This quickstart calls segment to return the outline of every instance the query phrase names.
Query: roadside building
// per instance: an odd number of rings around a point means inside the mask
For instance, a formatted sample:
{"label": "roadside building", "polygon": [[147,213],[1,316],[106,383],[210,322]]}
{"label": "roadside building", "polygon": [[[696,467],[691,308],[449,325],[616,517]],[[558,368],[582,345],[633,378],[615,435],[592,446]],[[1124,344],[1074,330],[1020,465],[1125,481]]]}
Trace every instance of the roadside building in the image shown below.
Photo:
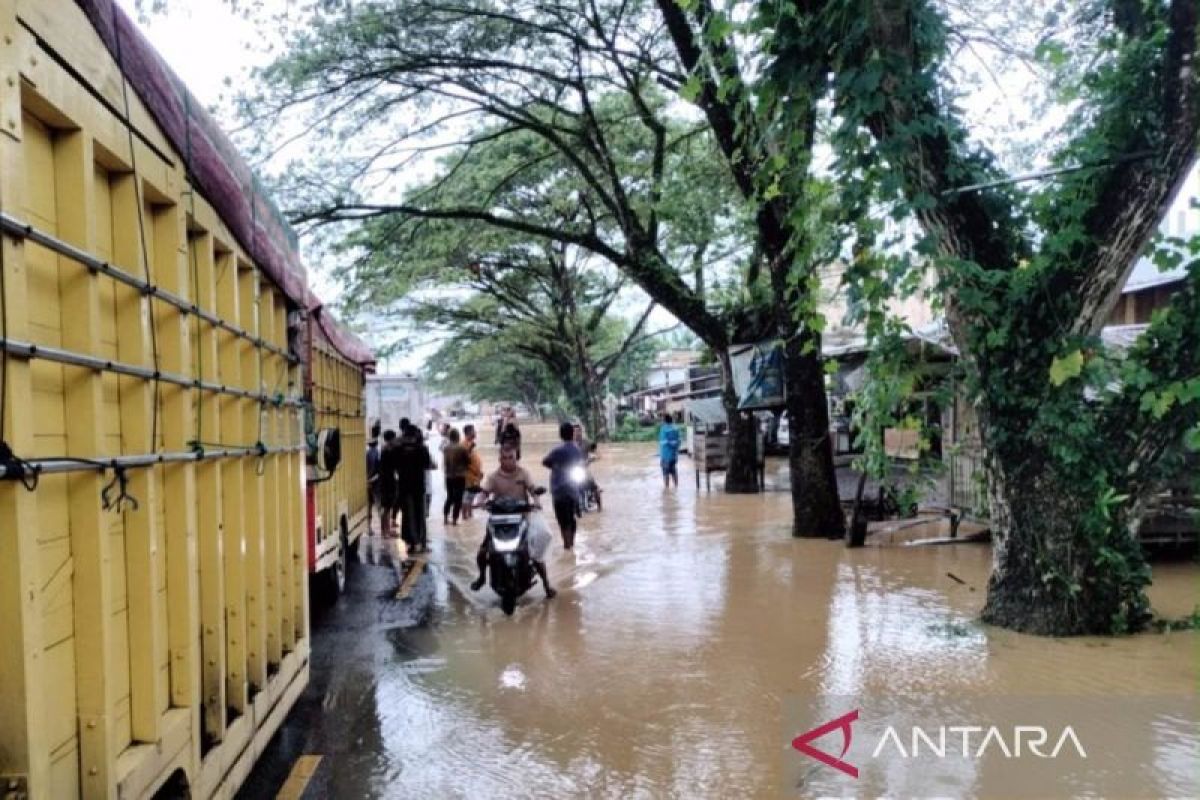
{"label": "roadside building", "polygon": [[719,366],[701,364],[702,355],[698,350],[672,349],[660,352],[654,362],[646,372],[640,388],[626,394],[622,400],[622,406],[633,411],[640,416],[658,416],[665,413],[682,413],[687,400],[709,397],[719,397],[721,389],[721,379]]}

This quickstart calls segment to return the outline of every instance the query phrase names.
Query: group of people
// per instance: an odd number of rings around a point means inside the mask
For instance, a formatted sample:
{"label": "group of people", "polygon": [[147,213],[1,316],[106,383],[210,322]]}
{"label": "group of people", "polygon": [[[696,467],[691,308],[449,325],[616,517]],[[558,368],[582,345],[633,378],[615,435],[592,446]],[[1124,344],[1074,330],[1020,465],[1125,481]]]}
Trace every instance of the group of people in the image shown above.
{"label": "group of people", "polygon": [[[367,454],[367,467],[372,505],[379,508],[382,536],[403,539],[410,553],[428,552],[427,518],[432,498],[432,473],[438,468],[419,427],[402,418],[399,432],[373,430]],[[482,506],[490,499],[506,498],[540,508],[533,478],[519,462],[521,455],[520,429],[510,408],[497,420],[497,441],[500,447],[499,468],[485,477],[474,425],[464,425],[462,432],[443,422],[438,428],[446,493],[443,509],[443,523],[456,526],[460,519],[471,519],[473,508]],[[571,550],[575,543],[581,491],[590,490],[598,502],[601,492],[589,476],[582,487],[572,474],[575,467],[585,467],[596,447],[584,440],[582,426],[564,422],[559,426],[560,443],[547,454],[542,463],[549,471],[549,492],[565,550]],[[531,555],[549,597],[554,595],[543,565],[550,533],[537,517]],[[471,585],[475,590],[483,586],[487,570],[488,544],[486,536],[478,552],[479,578]]]}
{"label": "group of people", "polygon": [[457,525],[460,518],[471,519],[473,503],[480,491],[483,475],[482,461],[477,449],[477,432],[474,425],[468,424],[463,427],[462,434],[447,423],[443,423],[441,429],[441,450],[445,475],[446,500],[443,505],[443,522],[447,525]]}
{"label": "group of people", "polygon": [[[375,429],[366,455],[371,507],[379,507],[381,534],[386,538],[402,538],[411,553],[419,553],[428,551],[427,519],[432,501],[432,474],[437,468],[420,428],[405,418],[400,420],[399,433],[390,429],[379,434],[379,425]],[[482,462],[476,450],[476,432],[474,426],[467,424],[461,434],[447,425],[441,431],[441,449],[447,496],[443,508],[444,523],[457,525],[459,519],[470,517],[470,505],[463,500],[478,493],[483,476]]]}
{"label": "group of people", "polygon": [[[428,551],[427,520],[432,498],[432,472],[437,468],[419,427],[402,418],[399,431],[384,431],[381,446],[377,423],[366,456],[372,503],[379,506],[382,536],[402,538],[412,554]],[[520,431],[510,408],[496,420],[496,440],[500,448],[498,469],[485,476],[477,444],[477,431],[473,425],[464,425],[462,433],[445,422],[438,427],[446,492],[442,521],[449,526],[472,517],[472,509],[483,506],[489,499],[506,499],[540,509],[535,481],[520,463],[521,449]],[[599,506],[600,491],[585,469],[596,448],[584,440],[582,426],[563,421],[559,428],[560,443],[547,454],[541,464],[549,470],[549,489],[554,513],[566,551],[574,548],[583,492],[591,490]],[[665,486],[678,485],[677,462],[681,436],[668,413],[659,432],[659,456]],[[544,562],[552,536],[539,514],[530,519],[530,557],[549,598],[555,596]],[[485,584],[491,545],[485,534],[476,556],[479,575],[470,587],[477,591]],[[581,482],[575,472],[581,467],[586,478]],[[400,533],[394,532],[399,519]]]}

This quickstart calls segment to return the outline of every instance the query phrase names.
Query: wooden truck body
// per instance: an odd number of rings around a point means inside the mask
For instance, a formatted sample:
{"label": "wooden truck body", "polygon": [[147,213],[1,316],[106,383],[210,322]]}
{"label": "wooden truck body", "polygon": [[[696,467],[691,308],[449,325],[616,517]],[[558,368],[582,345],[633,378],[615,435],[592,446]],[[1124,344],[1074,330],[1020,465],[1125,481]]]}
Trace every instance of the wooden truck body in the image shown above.
{"label": "wooden truck body", "polygon": [[[319,552],[306,524],[308,415],[351,427],[351,446],[361,446],[361,380],[370,352],[333,324],[322,326],[314,360],[305,360],[288,320],[321,321],[291,235],[224,137],[111,0],[0,0],[0,506],[0,796],[41,798],[139,798],[185,790],[195,797],[232,797],[307,682],[309,666],[308,579]],[[316,492],[320,512],[349,523],[365,493],[361,452],[347,454],[347,472]]]}

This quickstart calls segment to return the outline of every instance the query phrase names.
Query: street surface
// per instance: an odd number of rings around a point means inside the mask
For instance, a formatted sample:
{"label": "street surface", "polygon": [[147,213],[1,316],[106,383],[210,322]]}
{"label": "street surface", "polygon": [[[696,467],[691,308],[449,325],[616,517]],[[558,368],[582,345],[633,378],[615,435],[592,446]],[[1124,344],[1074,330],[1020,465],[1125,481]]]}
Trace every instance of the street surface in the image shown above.
{"label": "street surface", "polygon": [[[605,491],[603,513],[584,515],[575,553],[553,547],[548,565],[559,596],[547,602],[539,585],[523,597],[513,618],[504,617],[491,590],[469,591],[485,515],[444,530],[439,493],[430,518],[430,565],[407,599],[396,600],[397,574],[377,539],[364,545],[350,575],[350,591],[333,606],[314,614],[312,684],[244,788],[242,797],[274,797],[301,755],[311,756],[305,798],[724,797],[778,796],[792,757],[782,709],[796,695],[1082,695],[1194,693],[1198,678],[1196,632],[1109,639],[1042,640],[978,625],[992,553],[986,544],[845,549],[840,542],[791,539],[786,475],[772,467],[766,494],[745,497],[695,491],[690,460],[680,459],[681,487],[664,492],[653,445],[604,445],[593,470]],[[1200,602],[1200,573],[1194,561],[1157,566],[1150,598],[1163,615],[1185,616]],[[1166,739],[1153,776],[1165,795],[1192,762],[1167,757],[1179,742]],[[553,444],[547,428],[526,433],[523,462],[537,479],[546,480],[539,459]],[[496,467],[495,449],[484,448],[485,469]],[[1145,752],[1125,766],[1141,769]]]}

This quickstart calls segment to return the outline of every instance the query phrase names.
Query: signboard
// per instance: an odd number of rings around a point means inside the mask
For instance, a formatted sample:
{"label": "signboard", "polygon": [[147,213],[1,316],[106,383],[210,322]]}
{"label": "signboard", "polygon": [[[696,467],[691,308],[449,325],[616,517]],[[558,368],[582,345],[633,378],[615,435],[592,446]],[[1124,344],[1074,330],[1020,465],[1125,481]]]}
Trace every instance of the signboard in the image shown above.
{"label": "signboard", "polygon": [[408,402],[410,391],[410,386],[405,384],[386,382],[381,382],[379,385],[380,389],[379,393],[381,402]]}
{"label": "signboard", "polygon": [[920,459],[920,431],[916,429],[898,428],[886,428],[884,432],[884,447],[886,455],[894,458],[912,460]]}
{"label": "signboard", "polygon": [[730,351],[734,384],[739,400],[739,409],[779,408],[785,404],[785,389],[782,344],[775,339],[754,344],[733,346]]}

